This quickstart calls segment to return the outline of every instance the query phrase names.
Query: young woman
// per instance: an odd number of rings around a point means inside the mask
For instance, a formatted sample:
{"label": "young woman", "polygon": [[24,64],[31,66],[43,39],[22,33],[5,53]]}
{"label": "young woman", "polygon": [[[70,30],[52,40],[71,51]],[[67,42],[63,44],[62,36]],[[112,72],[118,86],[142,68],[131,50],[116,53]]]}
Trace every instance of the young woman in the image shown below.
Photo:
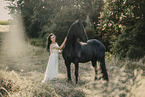
{"label": "young woman", "polygon": [[45,82],[51,80],[58,77],[58,54],[59,52],[63,47],[65,43],[67,38],[65,38],[64,42],[60,45],[62,46],[58,46],[58,45],[55,41],[56,37],[52,32],[47,38],[47,50],[50,50],[50,55],[47,66],[44,78],[42,81],[43,84]]}

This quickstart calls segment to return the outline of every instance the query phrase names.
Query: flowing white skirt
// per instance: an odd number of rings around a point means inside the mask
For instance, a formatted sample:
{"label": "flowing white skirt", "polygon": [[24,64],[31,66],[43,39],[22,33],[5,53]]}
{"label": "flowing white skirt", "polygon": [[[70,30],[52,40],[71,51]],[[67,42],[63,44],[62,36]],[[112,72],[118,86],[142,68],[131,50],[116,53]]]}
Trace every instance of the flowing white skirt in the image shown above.
{"label": "flowing white skirt", "polygon": [[51,53],[49,58],[46,70],[44,78],[42,81],[42,83],[53,79],[58,77],[58,53]]}

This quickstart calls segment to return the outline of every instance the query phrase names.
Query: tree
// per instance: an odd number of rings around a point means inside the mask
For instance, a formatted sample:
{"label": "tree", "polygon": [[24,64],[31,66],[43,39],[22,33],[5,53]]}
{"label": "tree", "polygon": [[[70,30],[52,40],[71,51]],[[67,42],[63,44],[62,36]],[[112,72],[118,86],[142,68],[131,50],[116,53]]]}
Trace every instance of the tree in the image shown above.
{"label": "tree", "polygon": [[145,44],[144,46],[145,39],[142,37],[145,37],[144,31],[145,31],[144,25],[145,27],[144,20],[145,20],[144,15],[145,6],[144,8],[144,2],[143,0],[139,1],[133,0],[117,0],[111,1],[113,0],[107,0],[107,1],[104,7],[104,11],[101,14],[100,20],[99,34],[104,42],[109,44],[107,46],[109,51],[110,51],[114,54],[118,55],[121,57],[129,57],[130,59],[134,59],[143,57],[145,54]]}
{"label": "tree", "polygon": [[42,29],[43,27],[46,23],[50,22],[50,20],[53,16],[53,13],[55,9],[54,6],[55,8],[54,3],[54,1],[58,1],[59,0],[53,0],[53,1],[51,0],[7,0],[5,1],[9,1],[9,5],[8,7],[10,10],[10,14],[12,14],[14,16],[20,14],[21,14],[21,15],[23,19],[27,35],[29,36],[27,37],[38,37],[46,33],[45,31],[44,33]]}
{"label": "tree", "polygon": [[10,2],[8,7],[11,11],[11,14],[15,15],[19,12],[22,16],[24,23],[27,35],[30,37],[44,37],[48,34],[52,32],[57,34],[57,35],[61,36],[60,41],[64,36],[64,32],[67,32],[68,29],[73,22],[78,19],[82,19],[87,31],[89,36],[94,39],[96,27],[96,23],[98,22],[98,17],[100,13],[101,9],[101,8],[103,5],[103,0],[6,0]]}
{"label": "tree", "polygon": [[44,30],[45,32],[49,32],[48,34],[52,32],[54,32],[60,38],[57,40],[63,40],[71,24],[78,19],[80,19],[82,20],[84,25],[86,29],[87,35],[88,33],[89,38],[94,38],[96,34],[96,28],[94,24],[96,24],[98,21],[98,17],[100,13],[101,9],[101,8],[103,5],[103,1],[101,0],[62,0],[59,4],[60,8],[58,9],[56,9],[54,17],[51,19],[51,23],[53,24],[49,25],[49,24],[44,26]]}

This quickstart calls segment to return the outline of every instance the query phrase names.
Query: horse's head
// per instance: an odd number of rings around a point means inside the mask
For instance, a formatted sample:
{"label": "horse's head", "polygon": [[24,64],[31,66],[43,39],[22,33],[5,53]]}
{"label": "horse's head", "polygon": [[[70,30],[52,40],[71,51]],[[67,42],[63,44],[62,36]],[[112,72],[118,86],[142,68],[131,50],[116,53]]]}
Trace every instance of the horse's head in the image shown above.
{"label": "horse's head", "polygon": [[86,42],[87,42],[88,38],[88,37],[85,30],[83,25],[81,21],[80,20],[76,20],[78,21],[75,21],[72,25],[70,30],[73,36],[74,36],[80,39],[81,41]]}

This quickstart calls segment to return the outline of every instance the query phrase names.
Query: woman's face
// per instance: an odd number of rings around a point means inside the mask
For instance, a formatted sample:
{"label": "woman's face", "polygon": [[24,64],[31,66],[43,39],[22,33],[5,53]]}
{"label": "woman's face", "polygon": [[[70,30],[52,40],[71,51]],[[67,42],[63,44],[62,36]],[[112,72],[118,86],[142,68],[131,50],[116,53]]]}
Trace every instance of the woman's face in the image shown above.
{"label": "woman's face", "polygon": [[54,36],[56,35],[52,35],[50,38],[51,41],[54,42],[55,42],[56,37]]}

